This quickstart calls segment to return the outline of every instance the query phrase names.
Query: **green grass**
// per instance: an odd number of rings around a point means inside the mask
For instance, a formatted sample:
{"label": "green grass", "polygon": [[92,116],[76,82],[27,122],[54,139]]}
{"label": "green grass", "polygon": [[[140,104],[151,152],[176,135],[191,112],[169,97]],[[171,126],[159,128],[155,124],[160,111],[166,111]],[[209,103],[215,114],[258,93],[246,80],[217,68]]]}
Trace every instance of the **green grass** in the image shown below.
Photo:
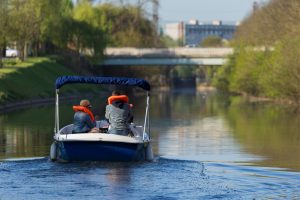
{"label": "green grass", "polygon": [[[0,104],[25,100],[43,98],[54,97],[55,91],[54,82],[58,76],[67,75],[76,75],[73,71],[57,63],[55,57],[36,57],[34,58],[29,58],[24,62],[10,60],[6,60],[4,68],[0,68]],[[66,86],[61,90],[68,93],[76,93],[84,91],[91,87],[85,87],[80,86],[72,87]],[[87,91],[90,91],[96,90],[92,88]]]}

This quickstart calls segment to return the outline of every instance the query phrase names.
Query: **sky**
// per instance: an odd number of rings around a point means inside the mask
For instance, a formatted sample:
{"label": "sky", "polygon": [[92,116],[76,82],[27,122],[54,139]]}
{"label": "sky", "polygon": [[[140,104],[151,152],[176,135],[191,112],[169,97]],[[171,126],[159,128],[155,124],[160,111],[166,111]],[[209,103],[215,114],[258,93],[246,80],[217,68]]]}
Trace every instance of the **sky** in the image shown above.
{"label": "sky", "polygon": [[[214,20],[221,20],[225,22],[233,22],[233,23],[242,21],[245,17],[251,13],[253,4],[255,0],[160,0],[160,5],[159,9],[160,21],[164,23],[182,21],[188,21],[191,19],[197,19],[201,22],[208,22]],[[262,0],[258,0],[259,3],[263,2]]]}
{"label": "sky", "polygon": [[[252,12],[253,4],[255,1],[259,3],[265,3],[271,0],[159,0],[159,16],[160,24],[183,21],[187,22],[191,19],[196,19],[200,22],[210,22],[214,20],[220,20],[224,22],[236,23],[241,21]],[[98,0],[95,2],[111,2],[116,3],[120,2],[127,3],[136,3],[139,1],[143,1],[148,2],[146,6],[147,12],[152,13],[151,0]]]}

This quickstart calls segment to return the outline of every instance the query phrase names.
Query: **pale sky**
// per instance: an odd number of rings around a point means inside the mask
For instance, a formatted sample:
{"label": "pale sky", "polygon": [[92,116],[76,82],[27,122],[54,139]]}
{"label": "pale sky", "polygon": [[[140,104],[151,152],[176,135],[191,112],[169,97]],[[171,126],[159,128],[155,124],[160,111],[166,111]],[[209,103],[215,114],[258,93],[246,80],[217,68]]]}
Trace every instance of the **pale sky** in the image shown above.
{"label": "pale sky", "polygon": [[[213,20],[221,20],[224,22],[229,22],[234,23],[242,21],[245,17],[251,13],[254,2],[263,3],[270,1],[271,0],[159,0],[159,10],[160,24],[163,24],[171,22],[188,21],[191,19],[196,19],[202,22],[210,22]],[[152,13],[151,0],[98,0],[95,2],[105,2],[118,3],[122,2],[124,3],[128,3],[147,2],[146,7],[149,14]]]}
{"label": "pale sky", "polygon": [[[160,19],[162,23],[170,22],[183,21],[187,21],[191,19],[197,19],[200,21],[205,22],[215,20],[221,20],[225,22],[233,22],[242,21],[245,17],[251,13],[253,4],[255,0],[164,0],[160,0],[160,7],[159,9]],[[256,1],[260,3],[265,1],[260,0],[256,0]]]}

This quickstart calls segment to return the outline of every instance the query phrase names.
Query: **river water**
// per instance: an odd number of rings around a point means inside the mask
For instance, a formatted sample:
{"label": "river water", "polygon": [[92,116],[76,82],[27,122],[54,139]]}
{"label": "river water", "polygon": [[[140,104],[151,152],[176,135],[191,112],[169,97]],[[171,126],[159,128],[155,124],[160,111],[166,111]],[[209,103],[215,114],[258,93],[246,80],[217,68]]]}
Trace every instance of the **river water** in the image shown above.
{"label": "river water", "polygon": [[[180,91],[154,93],[151,97],[151,134],[155,160],[151,162],[118,163],[100,162],[68,163],[64,164],[53,163],[48,160],[49,147],[52,141],[54,120],[54,105],[26,109],[0,114],[0,200],[41,199],[170,199],[300,199],[300,116],[299,111],[292,107],[262,102],[251,103],[244,101],[238,97],[225,97],[217,93],[204,93],[184,90]],[[143,122],[144,102],[142,97],[137,96],[131,100],[134,105],[135,123]],[[61,110],[62,125],[72,122],[73,112],[71,108],[72,103],[63,103]],[[103,117],[104,107],[100,100],[93,100],[93,112]]]}

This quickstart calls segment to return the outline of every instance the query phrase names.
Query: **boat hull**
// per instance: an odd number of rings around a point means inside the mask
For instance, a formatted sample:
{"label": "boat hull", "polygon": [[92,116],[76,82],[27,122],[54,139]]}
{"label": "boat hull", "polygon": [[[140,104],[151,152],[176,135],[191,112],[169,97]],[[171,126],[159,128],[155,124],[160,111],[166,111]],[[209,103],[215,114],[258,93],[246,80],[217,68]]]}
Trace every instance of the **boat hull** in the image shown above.
{"label": "boat hull", "polygon": [[55,141],[56,153],[56,157],[55,155],[57,161],[67,162],[76,161],[139,161],[146,160],[147,147],[149,144],[149,142],[145,143],[125,143],[121,142],[101,141]]}

